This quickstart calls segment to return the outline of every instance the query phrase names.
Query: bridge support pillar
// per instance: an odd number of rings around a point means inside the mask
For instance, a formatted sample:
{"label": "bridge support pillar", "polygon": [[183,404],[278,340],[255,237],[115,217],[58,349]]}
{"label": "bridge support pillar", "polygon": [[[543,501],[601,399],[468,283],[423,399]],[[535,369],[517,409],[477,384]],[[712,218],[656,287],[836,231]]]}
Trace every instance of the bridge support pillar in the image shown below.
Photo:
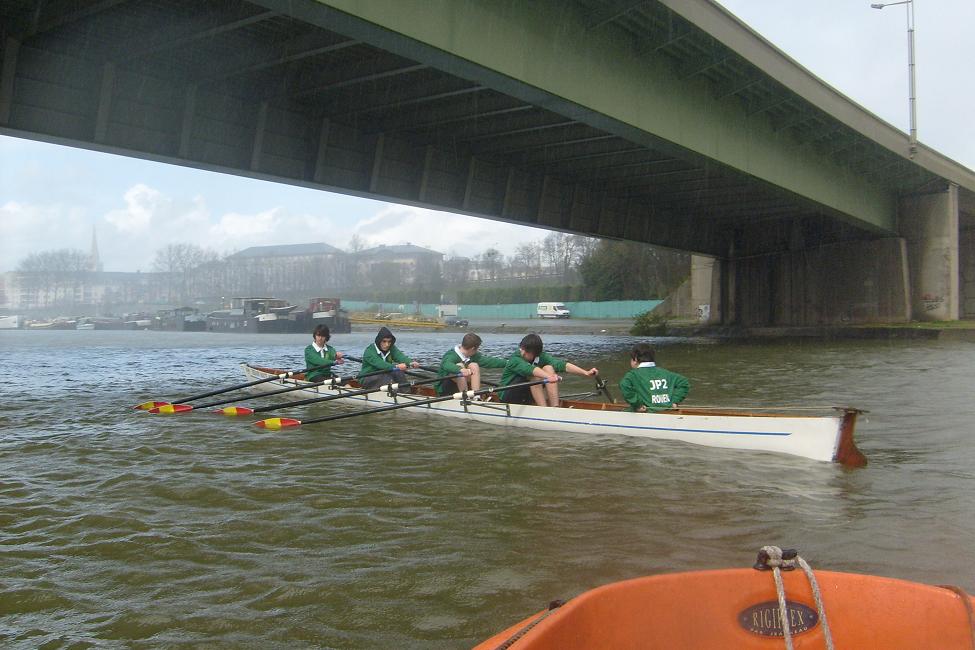
{"label": "bridge support pillar", "polygon": [[690,304],[692,312],[700,324],[719,324],[723,322],[723,303],[721,299],[721,273],[722,265],[720,261],[712,257],[697,255],[691,255],[691,261]]}
{"label": "bridge support pillar", "polygon": [[910,318],[910,288],[908,273],[906,241],[900,237],[877,240],[847,242],[767,255],[732,259],[728,261],[729,272],[722,276],[720,294],[727,296],[724,323],[748,326],[805,326],[887,322],[907,322]]}
{"label": "bridge support pillar", "polygon": [[912,313],[915,320],[937,321],[942,320],[959,320],[960,310],[959,231],[959,205],[958,186],[950,183],[946,190],[930,194],[916,195],[902,199],[899,208],[898,229],[907,242],[910,277]]}

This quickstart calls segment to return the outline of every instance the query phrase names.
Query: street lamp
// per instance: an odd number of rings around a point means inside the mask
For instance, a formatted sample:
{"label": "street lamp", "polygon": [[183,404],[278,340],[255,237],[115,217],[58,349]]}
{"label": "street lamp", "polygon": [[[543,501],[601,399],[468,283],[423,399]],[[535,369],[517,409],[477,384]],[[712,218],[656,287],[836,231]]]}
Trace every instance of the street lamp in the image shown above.
{"label": "street lamp", "polygon": [[903,0],[899,2],[881,3],[874,3],[869,6],[875,9],[882,9],[888,6],[906,5],[907,17],[909,72],[909,101],[910,123],[909,150],[909,157],[913,159],[917,151],[916,104],[915,70],[914,51],[914,11],[913,0]]}

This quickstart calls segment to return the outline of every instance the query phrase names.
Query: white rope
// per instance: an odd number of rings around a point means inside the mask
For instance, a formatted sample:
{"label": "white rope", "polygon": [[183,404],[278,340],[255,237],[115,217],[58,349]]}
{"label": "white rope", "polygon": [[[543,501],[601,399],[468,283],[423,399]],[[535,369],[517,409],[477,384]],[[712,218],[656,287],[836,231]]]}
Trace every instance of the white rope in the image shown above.
{"label": "white rope", "polygon": [[773,569],[773,575],[776,589],[784,640],[787,650],[793,650],[791,627],[786,603],[784,586],[782,581],[780,568],[776,566]]}
{"label": "white rope", "polygon": [[782,549],[775,546],[765,546],[760,550],[766,554],[767,558],[764,564],[772,570],[779,608],[780,617],[786,649],[793,650],[791,627],[786,602],[784,586],[781,576],[781,567],[785,565],[787,561],[783,560],[782,555]]}
{"label": "white rope", "polygon": [[827,650],[835,650],[817,580],[809,564],[797,554],[792,558],[784,559],[782,549],[775,546],[766,546],[761,549],[759,556],[761,565],[772,570],[775,584],[786,650],[793,650],[791,627],[786,601],[784,585],[781,576],[781,569],[794,569],[797,564],[802,568],[807,577],[813,594],[822,628]]}
{"label": "white rope", "polygon": [[834,647],[829,626],[818,583],[809,564],[804,559],[797,555],[795,560],[802,568],[806,575],[811,587],[823,630],[824,637],[826,642],[827,650],[834,650]]}

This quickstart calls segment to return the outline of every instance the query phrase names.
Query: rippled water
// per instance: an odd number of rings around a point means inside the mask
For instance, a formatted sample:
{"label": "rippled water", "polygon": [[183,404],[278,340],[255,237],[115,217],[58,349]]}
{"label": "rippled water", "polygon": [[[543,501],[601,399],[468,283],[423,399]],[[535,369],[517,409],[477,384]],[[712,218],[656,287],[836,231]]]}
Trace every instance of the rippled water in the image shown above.
{"label": "rippled water", "polygon": [[[526,431],[398,412],[267,434],[248,423],[202,413],[162,418],[127,408],[148,398],[173,398],[243,381],[236,365],[243,360],[297,369],[306,336],[129,332],[0,332],[0,639],[5,647],[185,647],[464,648],[545,605],[603,583],[653,572],[749,565],[763,544],[798,547],[814,567],[874,573],[975,589],[974,344],[928,342],[795,342],[767,344],[722,344],[706,341],[659,341],[661,363],[690,377],[691,404],[851,404],[871,411],[857,437],[871,464],[861,471],[785,456],[700,448],[672,442]],[[599,368],[614,383],[624,374],[630,338],[547,335],[547,350]],[[430,363],[456,342],[456,334],[403,332],[401,348]],[[515,349],[520,335],[486,335],[485,352],[503,355]],[[338,348],[357,355],[373,337],[369,333],[334,337]],[[588,390],[590,383],[575,377],[562,392]],[[330,406],[291,413],[327,414]]]}

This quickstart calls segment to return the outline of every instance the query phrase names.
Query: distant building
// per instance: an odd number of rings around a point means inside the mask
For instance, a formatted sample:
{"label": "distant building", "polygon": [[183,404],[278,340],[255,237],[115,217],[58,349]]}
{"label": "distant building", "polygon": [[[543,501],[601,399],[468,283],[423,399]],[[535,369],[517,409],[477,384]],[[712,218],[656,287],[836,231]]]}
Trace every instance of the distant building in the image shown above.
{"label": "distant building", "polygon": [[250,247],[227,256],[227,260],[258,259],[268,261],[272,260],[284,264],[297,264],[324,259],[332,259],[346,254],[338,248],[325,243],[310,243],[260,246]]}
{"label": "distant building", "polygon": [[364,278],[370,285],[379,288],[386,286],[429,284],[439,283],[442,279],[444,254],[433,250],[407,243],[402,245],[383,245],[359,251],[355,256],[355,265],[360,278]]}
{"label": "distant building", "polygon": [[230,255],[221,263],[215,263],[199,270],[194,276],[191,294],[204,295],[217,286],[223,294],[244,295],[319,295],[347,284],[348,254],[325,242],[261,246],[251,247]]}
{"label": "distant building", "polygon": [[120,306],[130,309],[138,305],[157,305],[166,301],[168,281],[165,273],[142,273],[77,271],[56,274],[42,273],[6,272],[0,278],[3,289],[3,300],[0,304],[0,308],[19,311],[60,309],[67,315],[78,315],[82,313],[105,313],[113,311]]}

